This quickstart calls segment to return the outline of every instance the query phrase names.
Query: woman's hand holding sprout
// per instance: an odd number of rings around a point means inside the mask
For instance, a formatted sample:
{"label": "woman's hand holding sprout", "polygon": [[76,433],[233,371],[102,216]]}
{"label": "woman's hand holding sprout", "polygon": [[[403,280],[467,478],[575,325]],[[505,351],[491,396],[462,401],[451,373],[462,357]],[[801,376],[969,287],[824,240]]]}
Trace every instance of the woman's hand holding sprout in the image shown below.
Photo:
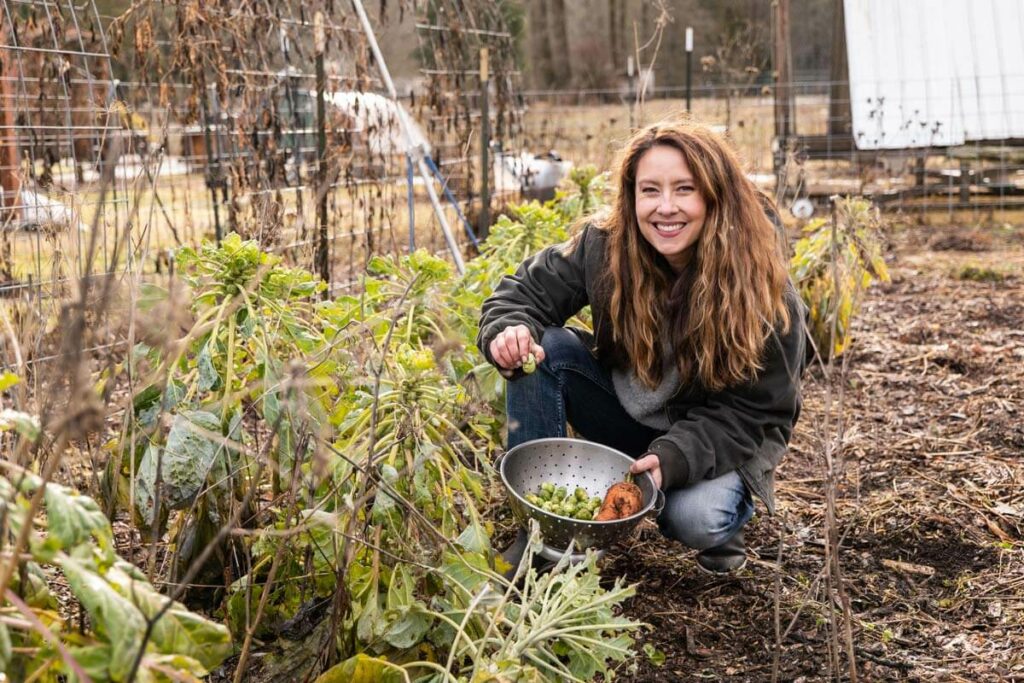
{"label": "woman's hand holding sprout", "polygon": [[536,370],[536,366],[545,358],[543,348],[535,342],[528,327],[524,325],[513,325],[505,328],[493,339],[489,347],[490,355],[504,377],[511,377],[515,370],[520,368],[528,374]]}

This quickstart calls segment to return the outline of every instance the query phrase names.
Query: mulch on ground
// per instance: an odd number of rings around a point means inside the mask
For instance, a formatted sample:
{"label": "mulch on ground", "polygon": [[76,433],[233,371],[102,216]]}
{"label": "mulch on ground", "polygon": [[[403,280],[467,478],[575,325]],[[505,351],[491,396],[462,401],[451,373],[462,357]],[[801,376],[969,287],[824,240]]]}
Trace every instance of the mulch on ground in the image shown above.
{"label": "mulch on ground", "polygon": [[[836,504],[843,588],[851,606],[857,670],[861,680],[967,681],[1024,679],[1024,231],[1000,226],[985,228],[899,226],[891,232],[888,258],[893,282],[871,287],[856,326],[857,338],[849,359],[842,413],[845,427],[838,466]],[[777,680],[810,681],[836,679],[829,624],[832,611],[841,609],[838,594],[825,589],[825,453],[827,384],[819,368],[806,375],[804,412],[778,479],[779,514],[769,518],[762,509],[748,527],[749,564],[737,577],[720,578],[704,575],[694,566],[693,552],[660,536],[652,525],[608,553],[602,575],[639,584],[625,614],[652,625],[639,639],[649,653],[619,671],[618,681],[758,681]],[[835,435],[835,414],[827,431]]]}

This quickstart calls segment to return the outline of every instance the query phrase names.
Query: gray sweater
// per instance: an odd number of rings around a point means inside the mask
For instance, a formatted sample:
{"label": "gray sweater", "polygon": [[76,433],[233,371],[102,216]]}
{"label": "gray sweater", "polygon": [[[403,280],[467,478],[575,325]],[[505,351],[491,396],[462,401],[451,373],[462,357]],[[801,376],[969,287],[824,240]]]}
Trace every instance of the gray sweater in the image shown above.
{"label": "gray sweater", "polygon": [[611,374],[613,384],[617,397],[629,415],[638,422],[649,427],[663,431],[668,431],[672,424],[668,409],[668,403],[680,388],[681,384],[677,365],[671,344],[667,340],[662,343],[662,357],[663,377],[658,386],[652,389],[641,381],[632,368],[613,368]]}

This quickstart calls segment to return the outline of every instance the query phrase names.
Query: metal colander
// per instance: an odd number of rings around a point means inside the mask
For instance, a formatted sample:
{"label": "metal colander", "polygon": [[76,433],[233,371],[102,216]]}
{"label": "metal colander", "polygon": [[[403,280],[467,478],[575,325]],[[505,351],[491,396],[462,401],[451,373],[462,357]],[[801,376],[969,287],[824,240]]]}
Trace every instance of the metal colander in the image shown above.
{"label": "metal colander", "polygon": [[603,497],[612,485],[625,479],[634,458],[605,445],[573,438],[546,438],[527,442],[510,449],[499,459],[497,466],[502,482],[508,491],[511,508],[518,521],[526,528],[531,517],[538,522],[545,544],[554,548],[566,549],[573,540],[578,548],[605,548],[629,533],[645,516],[658,516],[665,504],[664,494],[656,486],[649,471],[633,477],[641,490],[644,504],[639,513],[623,519],[607,521],[585,521],[554,514],[537,507],[524,498],[527,493],[536,493],[544,481],[565,487],[570,491],[582,486],[589,495]]}

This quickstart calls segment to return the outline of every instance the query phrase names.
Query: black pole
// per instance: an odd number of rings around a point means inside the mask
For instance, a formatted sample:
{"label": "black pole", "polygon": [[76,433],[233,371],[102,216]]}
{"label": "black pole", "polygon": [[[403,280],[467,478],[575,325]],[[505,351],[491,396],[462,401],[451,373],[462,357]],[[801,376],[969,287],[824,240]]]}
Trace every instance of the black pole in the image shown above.
{"label": "black pole", "polygon": [[219,170],[219,159],[216,160],[217,169],[214,168],[214,151],[211,134],[207,99],[208,95],[207,89],[204,85],[201,101],[203,120],[203,127],[206,151],[206,175],[205,182],[211,194],[215,226],[215,238],[217,245],[221,243],[222,233],[219,215],[219,201],[217,193]]}
{"label": "black pole", "polygon": [[318,209],[317,213],[318,239],[315,256],[316,268],[322,280],[329,285],[331,277],[328,244],[327,205],[327,179],[325,101],[326,80],[324,63],[325,39],[322,14],[317,12],[314,23],[316,56],[315,63],[317,95],[317,147],[318,155],[317,188]]}
{"label": "black pole", "polygon": [[687,50],[686,57],[686,109],[687,113],[691,113],[691,95],[692,73],[692,53]]}
{"label": "black pole", "polygon": [[483,48],[480,53],[481,121],[481,204],[480,219],[477,233],[483,237],[489,233],[490,221],[489,157],[490,136],[491,136],[489,116],[489,73],[488,52],[487,48]]}

